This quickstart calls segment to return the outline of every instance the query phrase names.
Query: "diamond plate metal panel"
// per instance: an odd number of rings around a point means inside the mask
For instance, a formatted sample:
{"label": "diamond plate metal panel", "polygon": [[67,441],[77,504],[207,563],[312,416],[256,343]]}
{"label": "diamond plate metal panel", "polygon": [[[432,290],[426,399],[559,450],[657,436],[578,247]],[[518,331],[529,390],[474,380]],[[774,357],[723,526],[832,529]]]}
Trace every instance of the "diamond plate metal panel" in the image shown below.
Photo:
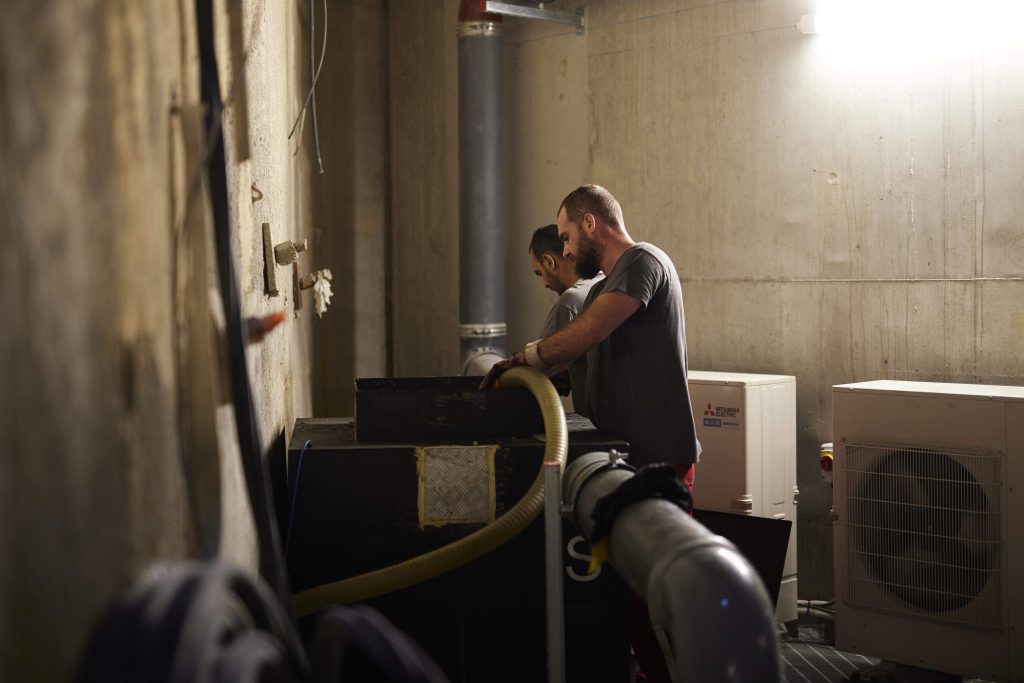
{"label": "diamond plate metal panel", "polygon": [[488,523],[494,520],[495,512],[495,490],[494,457],[498,447],[494,445],[481,445],[473,446],[460,445],[456,446],[425,446],[416,448],[419,477],[419,518],[420,526],[462,523]]}

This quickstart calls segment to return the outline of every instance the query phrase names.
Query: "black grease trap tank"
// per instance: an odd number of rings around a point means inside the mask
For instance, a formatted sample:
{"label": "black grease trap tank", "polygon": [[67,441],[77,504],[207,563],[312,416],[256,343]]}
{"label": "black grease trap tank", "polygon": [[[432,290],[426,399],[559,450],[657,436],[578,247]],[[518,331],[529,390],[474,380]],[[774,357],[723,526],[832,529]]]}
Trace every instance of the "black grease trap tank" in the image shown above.
{"label": "black grease trap tank", "polygon": [[[476,390],[479,378],[405,378],[398,380],[358,380],[356,418],[297,419],[289,446],[287,497],[280,500],[282,535],[287,535],[287,516],[299,471],[287,560],[293,588],[296,592],[407,560],[470,534],[517,503],[536,477],[543,458],[542,425],[535,401],[526,389]],[[454,683],[523,682],[547,680],[543,519],[542,515],[520,534],[491,553],[453,571],[417,585],[367,600],[427,650]],[[594,576],[586,576],[588,547],[572,524],[563,523],[563,576],[567,681],[585,682],[629,681],[628,590],[608,564]],[[569,414],[569,460],[590,451],[626,450],[626,443],[599,433],[586,418]],[[402,438],[385,439],[389,423]],[[450,464],[459,474],[437,476]],[[305,442],[313,444],[302,454]]]}

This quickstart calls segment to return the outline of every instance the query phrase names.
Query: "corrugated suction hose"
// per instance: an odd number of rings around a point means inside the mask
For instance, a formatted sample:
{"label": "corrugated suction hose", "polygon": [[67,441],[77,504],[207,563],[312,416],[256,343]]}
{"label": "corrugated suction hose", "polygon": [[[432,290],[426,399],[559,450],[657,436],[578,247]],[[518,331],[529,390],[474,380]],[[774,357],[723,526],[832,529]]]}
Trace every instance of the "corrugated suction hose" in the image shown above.
{"label": "corrugated suction hose", "polygon": [[[298,616],[310,614],[333,604],[349,604],[411,586],[459,567],[492,551],[514,537],[528,526],[542,512],[544,497],[544,474],[543,464],[529,490],[512,509],[489,525],[465,537],[436,550],[388,567],[302,591],[292,596]],[[501,375],[500,384],[504,387],[522,387],[531,391],[540,406],[546,433],[544,463],[557,462],[564,468],[567,454],[567,427],[562,403],[549,379],[539,372],[527,367],[515,367]]]}

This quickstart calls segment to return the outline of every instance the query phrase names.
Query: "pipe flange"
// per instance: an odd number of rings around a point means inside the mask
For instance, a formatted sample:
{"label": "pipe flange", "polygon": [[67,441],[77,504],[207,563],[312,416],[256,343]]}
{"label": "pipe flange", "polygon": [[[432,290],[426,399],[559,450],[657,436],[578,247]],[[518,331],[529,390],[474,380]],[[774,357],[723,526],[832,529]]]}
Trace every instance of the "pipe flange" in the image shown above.
{"label": "pipe flange", "polygon": [[470,323],[459,325],[459,335],[461,339],[492,339],[505,337],[507,333],[507,325],[504,323]]}
{"label": "pipe flange", "polygon": [[488,347],[477,347],[468,350],[465,355],[460,372],[462,376],[483,376],[490,370],[493,365],[505,359],[504,355],[499,349]]}
{"label": "pipe flange", "polygon": [[588,481],[596,474],[613,469],[622,469],[635,472],[635,468],[625,462],[622,456],[626,455],[613,450],[618,457],[613,457],[611,452],[596,451],[585,454],[577,458],[567,467],[563,477],[563,505],[568,509],[576,510],[580,496]]}

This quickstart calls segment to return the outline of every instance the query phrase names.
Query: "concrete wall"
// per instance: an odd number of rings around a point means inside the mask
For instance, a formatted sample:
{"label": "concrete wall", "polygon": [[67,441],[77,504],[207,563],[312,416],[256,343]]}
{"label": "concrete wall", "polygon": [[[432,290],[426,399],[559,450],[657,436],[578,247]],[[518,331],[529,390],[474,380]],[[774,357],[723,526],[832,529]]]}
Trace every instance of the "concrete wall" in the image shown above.
{"label": "concrete wall", "polygon": [[[217,372],[194,353],[210,348],[206,277],[211,259],[203,232],[202,194],[189,191],[202,150],[196,143],[199,71],[192,3],[12,1],[0,4],[0,239],[0,303],[5,319],[0,329],[0,680],[67,680],[98,615],[152,563],[223,554],[255,570],[254,536],[241,480],[230,408],[216,408]],[[309,224],[308,156],[293,156],[286,136],[305,94],[304,25],[293,4],[241,3],[245,41],[252,46],[248,64],[248,114],[236,97],[224,131],[232,142],[244,115],[252,143],[248,161],[230,146],[229,183],[236,266],[246,316],[292,307],[290,292],[273,301],[264,295],[260,222],[270,221],[278,239],[292,238]],[[266,449],[311,408],[309,308],[250,350],[249,366],[262,442]],[[243,53],[227,28],[227,4],[217,4],[223,87],[227,94]],[[252,202],[252,184],[262,192],[263,200]]]}
{"label": "concrete wall", "polygon": [[455,375],[459,373],[458,300],[458,140],[456,24],[458,1],[425,2],[418,0],[393,0],[388,3],[391,201],[390,207],[392,232],[391,271],[393,373],[397,376]]}
{"label": "concrete wall", "polygon": [[[242,45],[227,32],[228,21],[218,24],[219,65],[224,99],[233,98],[224,122],[228,169],[229,197],[236,272],[244,316],[254,317],[284,310],[287,321],[258,344],[248,346],[247,359],[261,446],[265,453],[283,449],[296,417],[311,415],[313,302],[310,291],[303,292],[299,309],[292,289],[292,271],[297,268],[301,276],[320,268],[321,251],[313,243],[294,266],[274,266],[280,294],[271,297],[266,293],[262,225],[269,222],[274,245],[287,240],[299,241],[311,233],[311,136],[288,136],[309,90],[308,5],[248,2],[241,4]],[[229,440],[222,440],[222,480],[227,502],[222,506],[224,523],[219,554],[255,567],[255,539],[237,453]],[[234,433],[233,413],[229,406],[219,408],[220,433]],[[216,0],[217,20],[226,19],[237,5],[228,0]],[[235,87],[245,46],[245,91]],[[244,151],[234,141],[248,137],[248,158],[243,158]],[[244,129],[238,120],[244,114],[248,118]]]}
{"label": "concrete wall", "polygon": [[[585,35],[554,25],[506,22],[506,104],[509,343],[514,347],[533,337],[551,301],[526,265],[525,245],[532,229],[551,220],[561,196],[581,182],[605,183],[620,198],[632,236],[659,244],[672,255],[684,282],[693,368],[794,373],[798,379],[801,586],[806,597],[831,595],[829,489],[817,481],[817,446],[830,438],[830,385],[879,377],[1024,384],[1024,321],[1023,82],[1020,55],[957,49],[937,63],[905,69],[830,62],[823,41],[792,29],[811,0],[612,0],[588,2]],[[98,613],[151,562],[220,554],[254,567],[255,548],[229,408],[218,407],[216,358],[200,357],[209,321],[203,215],[188,188],[197,157],[198,66],[191,1],[159,8],[84,0],[42,3],[17,0],[0,5],[0,300],[5,315],[0,344],[0,680],[65,680]],[[320,120],[326,175],[311,176],[309,121],[299,138],[286,139],[308,87],[307,3],[218,3],[218,18],[241,6],[242,42],[249,44],[246,109],[236,100],[226,120],[234,259],[247,316],[286,309],[289,321],[248,354],[263,448],[278,448],[298,415],[321,414],[348,414],[353,376],[454,374],[458,367],[456,0],[332,0]],[[281,295],[264,295],[261,230],[268,221],[275,240],[310,238],[298,273],[328,267],[335,273],[335,306],[316,320],[308,291],[297,316],[289,268],[276,268]],[[241,67],[239,42],[221,21],[218,41],[225,92]]]}
{"label": "concrete wall", "polygon": [[[524,251],[532,229],[551,221],[562,195],[584,181],[605,184],[620,199],[632,237],[660,245],[671,255],[684,282],[691,366],[698,369],[795,374],[798,388],[799,567],[802,598],[832,595],[830,488],[818,480],[819,443],[831,440],[831,384],[878,378],[1024,384],[1024,280],[1024,204],[1018,191],[1024,180],[1024,82],[1019,54],[949,45],[942,57],[908,66],[833,60],[825,36],[804,36],[793,27],[813,6],[811,0],[612,0],[586,2],[586,35],[555,25],[506,21],[506,140],[508,148],[509,344],[512,349],[534,336],[552,300],[529,269]],[[457,139],[452,135],[455,3],[391,3],[394,193],[396,371],[453,373],[458,285],[450,250],[455,243]],[[430,291],[410,291],[426,281]]]}
{"label": "concrete wall", "polygon": [[[314,268],[328,267],[332,270],[334,295],[330,312],[314,322],[314,413],[319,416],[348,416],[353,414],[353,378],[387,376],[390,350],[387,340],[389,322],[388,269],[391,227],[388,218],[388,137],[387,10],[383,0],[335,0],[329,3],[327,51],[317,90],[321,149],[325,173],[312,175],[313,216],[308,234],[314,250]],[[316,56],[319,60],[320,38],[318,31]]]}

